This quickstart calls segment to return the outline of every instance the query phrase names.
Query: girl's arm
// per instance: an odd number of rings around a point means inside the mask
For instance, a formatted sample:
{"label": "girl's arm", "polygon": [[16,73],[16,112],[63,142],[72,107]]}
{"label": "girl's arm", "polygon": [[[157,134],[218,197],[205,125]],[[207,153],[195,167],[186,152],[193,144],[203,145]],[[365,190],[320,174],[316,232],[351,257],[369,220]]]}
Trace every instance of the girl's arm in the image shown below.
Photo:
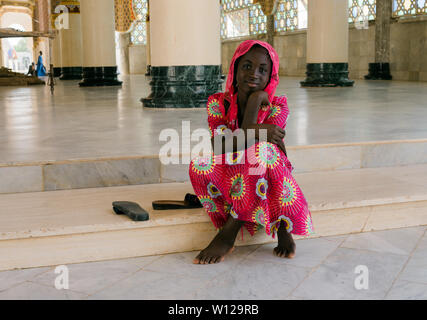
{"label": "girl's arm", "polygon": [[[223,154],[227,152],[234,152],[248,148],[258,141],[260,136],[260,130],[266,130],[267,136],[267,141],[278,145],[286,155],[286,150],[282,139],[285,137],[285,130],[279,126],[274,124],[257,124],[258,113],[261,107],[269,105],[268,94],[263,91],[257,91],[250,95],[248,99],[243,120],[242,122],[241,129],[244,135],[244,141],[240,141],[236,136],[227,135],[227,134],[221,136],[221,148],[214,148],[214,136],[211,140],[214,151],[214,154]],[[248,140],[248,134],[249,130],[255,130],[255,139]],[[233,139],[232,150],[227,149],[227,146],[231,145],[230,139]],[[226,143],[227,139],[229,143]]]}

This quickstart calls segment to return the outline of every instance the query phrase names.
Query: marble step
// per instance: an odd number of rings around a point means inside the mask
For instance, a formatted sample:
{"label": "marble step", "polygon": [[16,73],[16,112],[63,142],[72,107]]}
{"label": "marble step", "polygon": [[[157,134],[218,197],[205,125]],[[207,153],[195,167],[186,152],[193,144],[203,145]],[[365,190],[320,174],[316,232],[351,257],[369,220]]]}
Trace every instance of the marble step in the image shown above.
{"label": "marble step", "polygon": [[[189,182],[130,186],[9,194],[0,194],[0,270],[46,266],[152,255],[203,249],[217,232],[202,209],[158,211],[152,210],[151,204],[152,200],[171,199],[182,199],[185,193],[193,191]],[[294,174],[307,199],[312,213],[316,237],[413,226],[427,225],[427,165],[410,166],[302,173]],[[117,215],[112,211],[111,202],[120,200],[136,201],[150,213],[150,221],[132,222],[127,217]],[[245,230],[242,241],[240,233],[236,245],[245,245],[274,241],[262,232],[250,237]]]}
{"label": "marble step", "polygon": [[[107,158],[94,158],[25,162],[0,163],[0,194],[8,193],[47,191],[132,185],[180,182],[188,181],[188,161],[183,165],[185,158],[190,159],[189,155],[179,155],[173,156],[177,164],[164,165],[157,154],[144,156],[127,156]],[[370,142],[330,144],[287,147],[289,157],[295,168],[295,173],[311,172],[399,166],[403,166],[427,163],[427,138],[418,140],[401,140]]]}

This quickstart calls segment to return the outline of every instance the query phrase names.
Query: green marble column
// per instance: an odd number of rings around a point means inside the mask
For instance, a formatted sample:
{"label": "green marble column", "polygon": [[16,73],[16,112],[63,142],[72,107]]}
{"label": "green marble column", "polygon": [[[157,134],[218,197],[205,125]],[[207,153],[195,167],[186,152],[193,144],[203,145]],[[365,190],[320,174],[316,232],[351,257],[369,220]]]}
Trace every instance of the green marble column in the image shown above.
{"label": "green marble column", "polygon": [[353,86],[354,81],[348,79],[348,63],[307,63],[307,76],[305,80],[300,83],[302,87],[326,87],[349,86]]}
{"label": "green marble column", "polygon": [[308,2],[307,52],[306,79],[300,83],[302,87],[328,87],[353,86],[354,81],[348,79],[348,32],[348,0],[316,0]]}
{"label": "green marble column", "polygon": [[147,98],[141,98],[144,107],[153,108],[205,108],[209,96],[221,90],[223,80],[221,78],[221,67],[216,65],[205,65],[201,66],[151,66],[151,72],[152,80],[150,81],[151,93]]}
{"label": "green marble column", "polygon": [[82,78],[83,68],[81,67],[62,67],[61,70],[60,80],[81,80]]}

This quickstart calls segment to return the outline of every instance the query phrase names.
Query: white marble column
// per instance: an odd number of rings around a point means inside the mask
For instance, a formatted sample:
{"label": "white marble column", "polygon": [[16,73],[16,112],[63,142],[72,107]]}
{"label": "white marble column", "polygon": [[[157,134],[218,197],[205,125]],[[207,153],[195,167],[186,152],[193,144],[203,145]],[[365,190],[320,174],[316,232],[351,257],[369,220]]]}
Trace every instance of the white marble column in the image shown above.
{"label": "white marble column", "polygon": [[61,80],[78,80],[82,78],[82,47],[81,28],[80,5],[69,5],[69,1],[61,1],[59,5],[67,7],[68,13],[68,26],[65,24],[60,31],[61,63]]}
{"label": "white marble column", "polygon": [[130,33],[126,32],[120,32],[119,35],[119,51],[118,49],[119,55],[119,69],[121,74],[126,75],[130,74],[129,50],[130,40]]}
{"label": "white marble column", "polygon": [[301,86],[353,86],[353,81],[348,80],[348,1],[344,0],[316,0],[314,1],[308,1],[308,17],[307,40],[307,77],[305,81],[301,82]]}
{"label": "white marble column", "polygon": [[61,47],[60,38],[60,34],[58,31],[55,38],[51,40],[52,46],[52,58],[51,63],[52,61],[53,67],[54,77],[59,77],[61,74],[62,63],[61,58]]}
{"label": "white marble column", "polygon": [[79,86],[121,85],[121,82],[117,81],[116,48],[115,50],[114,0],[80,0],[82,32],[83,56],[83,79]]}
{"label": "white marble column", "polygon": [[145,106],[161,108],[166,107],[184,108],[191,107],[205,107],[208,96],[221,89],[221,74],[220,9],[220,2],[216,0],[156,0],[150,2],[150,48],[152,81],[150,83],[153,91],[149,97],[141,100]]}
{"label": "white marble column", "polygon": [[2,39],[0,39],[0,67],[3,66],[4,63],[3,58],[2,42]]}

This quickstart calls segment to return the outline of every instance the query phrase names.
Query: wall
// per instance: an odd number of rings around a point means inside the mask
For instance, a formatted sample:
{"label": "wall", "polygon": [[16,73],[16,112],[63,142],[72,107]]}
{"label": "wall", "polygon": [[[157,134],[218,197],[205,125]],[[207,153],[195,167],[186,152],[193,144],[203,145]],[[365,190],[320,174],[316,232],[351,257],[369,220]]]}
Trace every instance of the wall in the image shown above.
{"label": "wall", "polygon": [[391,35],[390,44],[391,50],[390,54],[391,64],[391,72],[393,79],[400,80],[423,81],[427,81],[427,20],[422,21],[406,22],[395,23],[391,24]]}
{"label": "wall", "polygon": [[375,25],[371,24],[368,29],[359,29],[352,27],[349,28],[349,79],[364,79],[364,76],[368,74],[369,68],[369,63],[375,62]]}
{"label": "wall", "polygon": [[[279,56],[280,64],[279,75],[296,76],[304,77],[306,70],[306,31],[299,31],[283,35],[279,35],[274,37],[275,46],[274,46]],[[222,42],[222,48],[221,52],[222,56],[222,66],[223,74],[228,74],[230,63],[235,50],[240,43],[247,39],[251,39],[248,37],[247,37],[236,40],[227,40]]]}
{"label": "wall", "polygon": [[306,56],[307,40],[306,32],[305,31],[301,32],[295,32],[285,36],[276,36],[274,40],[276,49],[278,53],[280,60],[280,65],[279,74],[290,76],[296,76],[301,77],[305,76],[306,68]]}
{"label": "wall", "polygon": [[[417,17],[410,22],[396,21],[391,24],[390,55],[390,60],[391,73],[394,80],[402,80],[427,81],[427,19]],[[280,60],[280,68],[279,73],[283,76],[293,76],[304,77],[306,70],[306,30],[305,30],[275,36],[275,47],[278,53]],[[357,29],[353,27],[349,27],[349,60],[349,79],[361,79],[368,74],[369,62],[375,62],[375,23],[371,22],[368,29]],[[227,75],[232,55],[239,44],[250,37],[234,40],[227,40],[222,42],[222,63],[223,73]]]}

